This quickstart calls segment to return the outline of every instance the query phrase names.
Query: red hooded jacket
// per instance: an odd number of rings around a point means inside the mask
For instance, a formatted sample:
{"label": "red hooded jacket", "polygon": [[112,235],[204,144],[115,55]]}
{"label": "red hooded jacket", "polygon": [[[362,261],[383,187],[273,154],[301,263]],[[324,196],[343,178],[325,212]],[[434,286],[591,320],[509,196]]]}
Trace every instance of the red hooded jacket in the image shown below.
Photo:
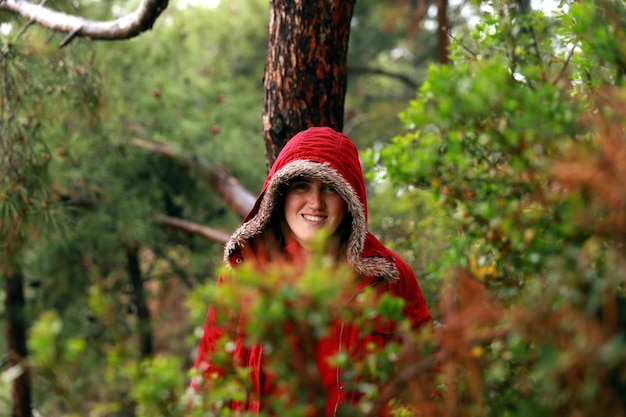
{"label": "red hooded jacket", "polygon": [[[270,171],[254,206],[241,225],[231,236],[225,247],[224,256],[225,263],[234,267],[245,261],[255,260],[259,255],[252,250],[250,243],[267,229],[276,210],[283,209],[279,191],[282,185],[297,177],[308,177],[320,180],[334,188],[345,201],[352,220],[351,230],[346,247],[345,259],[359,278],[356,288],[356,293],[370,287],[378,294],[386,293],[404,299],[404,313],[415,329],[431,322],[431,317],[414,274],[406,262],[376,239],[367,229],[367,206],[365,186],[357,149],[348,137],[327,127],[313,127],[297,134],[284,147]],[[336,356],[338,352],[347,352],[352,360],[357,361],[366,354],[366,346],[382,346],[394,338],[394,323],[375,322],[372,332],[365,336],[355,324],[337,321],[328,335],[318,341],[316,357],[322,385],[327,393],[325,411],[326,416],[334,416],[341,405],[356,403],[359,396],[356,392],[346,392],[341,370],[328,364],[328,359]],[[252,412],[259,412],[267,381],[261,365],[263,346],[245,347],[242,336],[236,336],[234,356],[238,364],[250,367],[253,389],[246,402],[233,403],[232,408]],[[207,375],[216,370],[211,363],[211,355],[223,333],[213,309],[209,308],[202,336],[197,351],[195,366]],[[284,251],[293,250],[295,244],[288,236]]]}

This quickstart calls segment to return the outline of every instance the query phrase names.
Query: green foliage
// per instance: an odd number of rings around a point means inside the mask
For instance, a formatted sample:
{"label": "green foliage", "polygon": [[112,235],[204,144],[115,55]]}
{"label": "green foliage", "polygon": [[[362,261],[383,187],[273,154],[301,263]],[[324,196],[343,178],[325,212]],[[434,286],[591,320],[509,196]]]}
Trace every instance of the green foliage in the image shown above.
{"label": "green foliage", "polygon": [[[180,376],[189,368],[196,341],[192,336],[204,317],[208,301],[200,300],[190,308],[191,320],[182,306],[188,290],[206,281],[212,287],[215,276],[210,273],[221,260],[221,245],[159,224],[159,216],[166,215],[186,219],[228,232],[240,221],[211,190],[199,169],[187,169],[173,159],[133,146],[135,139],[167,144],[183,160],[199,160],[222,165],[251,191],[259,189],[265,174],[261,124],[262,82],[266,53],[268,2],[229,0],[212,9],[172,2],[152,30],[125,42],[100,43],[78,38],[62,49],[57,48],[63,36],[3,13],[2,52],[14,81],[6,94],[19,123],[10,125],[12,141],[6,149],[20,153],[23,184],[6,178],[0,194],[4,223],[7,233],[19,230],[15,240],[1,239],[13,253],[4,259],[16,264],[24,275],[33,372],[35,408],[48,416],[69,414],[106,416],[123,413],[154,415],[184,412],[172,406],[176,392],[173,371],[177,364],[164,353],[180,358]],[[358,53],[351,58],[358,65],[371,62],[391,72],[417,65],[392,58],[389,51],[406,38],[403,27],[392,28],[394,4],[362,3],[357,10],[363,25],[354,31],[353,45],[368,54]],[[387,124],[400,128],[395,115],[414,88],[384,77],[364,77],[357,85],[355,78],[351,108],[358,114],[384,115],[376,124],[369,123],[354,138],[362,145],[391,134]],[[149,307],[155,353],[152,361],[139,353],[139,332],[145,325],[138,317],[136,289],[131,280],[134,255],[139,264],[140,291]],[[117,2],[61,2],[54,5],[59,10],[105,20],[136,6]],[[297,291],[309,291],[317,298],[328,296],[333,289],[318,286],[319,277],[314,275]],[[393,93],[395,104],[375,93],[379,86]],[[26,207],[28,222],[13,222]],[[321,327],[325,319],[319,311],[312,316]],[[386,14],[385,22],[375,21],[379,10]],[[268,303],[268,311],[276,312],[277,304]],[[417,40],[412,47],[422,48],[423,42]],[[412,208],[408,199],[401,211]],[[151,392],[150,381],[160,380]]]}
{"label": "green foliage", "polygon": [[565,215],[558,205],[546,208],[539,205],[530,197],[542,192],[548,184],[545,172],[547,160],[568,147],[568,138],[578,142],[577,136],[583,132],[577,125],[576,113],[567,95],[552,85],[537,86],[531,90],[513,78],[500,57],[476,63],[477,68],[464,64],[454,67],[432,68],[430,77],[421,90],[420,100],[414,101],[403,115],[403,120],[421,129],[394,140],[394,145],[381,151],[381,156],[393,180],[415,185],[432,185],[441,202],[450,206],[461,221],[465,220],[464,229],[467,237],[485,240],[486,253],[505,253],[512,269],[505,274],[507,279],[517,281],[525,278],[525,273],[534,274],[537,268],[525,259],[533,253],[558,252],[567,229],[563,228],[552,236],[544,235],[539,248],[533,247],[534,235],[553,225],[555,217]]}
{"label": "green foliage", "polygon": [[[623,343],[624,264],[620,217],[623,213],[621,175],[624,155],[623,82],[624,9],[622,2],[564,2],[554,16],[516,9],[515,2],[483,2],[481,19],[468,38],[461,38],[451,49],[452,65],[432,67],[416,98],[400,116],[408,130],[370,158],[370,163],[381,163],[381,170],[396,187],[429,187],[439,206],[455,221],[462,234],[453,238],[433,275],[440,280],[452,278],[462,283],[465,275],[486,288],[499,316],[495,321],[471,303],[459,291],[455,310],[447,310],[445,292],[439,314],[443,323],[441,345],[448,371],[446,396],[457,399],[454,407],[465,415],[624,415],[623,390],[626,361],[618,355],[605,356]],[[463,321],[464,314],[477,331],[491,332],[460,349],[461,335],[456,335],[456,347],[445,336]]]}
{"label": "green foliage", "polygon": [[361,0],[355,3],[350,33],[350,42],[348,50],[348,89],[346,98],[344,132],[355,141],[360,149],[364,149],[402,132],[402,125],[396,116],[414,95],[416,87],[424,78],[428,64],[435,61],[436,38],[432,19],[428,15],[424,18],[426,23],[420,20],[420,3],[405,1],[391,1]]}
{"label": "green foliage", "polygon": [[186,381],[185,374],[180,372],[181,366],[180,360],[176,357],[158,356],[154,358],[143,362],[137,368],[130,366],[132,380],[131,385],[131,395],[136,400],[139,405],[136,416],[174,415],[179,408],[179,399],[182,395]]}
{"label": "green foliage", "polygon": [[51,156],[48,146],[42,138],[41,123],[38,119],[40,107],[35,97],[44,94],[42,86],[32,79],[32,58],[25,54],[13,45],[11,37],[2,40],[0,63],[2,71],[1,93],[3,98],[0,104],[0,149],[3,155],[0,164],[0,170],[3,174],[0,183],[0,252],[6,260],[0,267],[0,275],[10,274],[17,264],[16,258],[27,240],[40,228],[52,223],[53,219],[50,210],[50,199],[47,188],[48,170]]}
{"label": "green foliage", "polygon": [[[189,393],[190,416],[213,415],[230,415],[232,401],[244,404],[250,401],[251,383],[250,376],[245,367],[233,365],[234,335],[245,335],[245,347],[262,346],[264,354],[264,370],[272,379],[264,383],[275,385],[276,397],[263,397],[261,415],[303,416],[312,413],[323,413],[326,397],[316,365],[317,344],[336,328],[338,319],[346,327],[356,322],[361,330],[360,338],[370,334],[374,323],[380,321],[392,321],[408,328],[402,315],[403,300],[384,294],[378,298],[372,288],[356,289],[352,271],[346,265],[339,265],[327,256],[322,243],[303,269],[284,265],[274,266],[262,271],[245,264],[234,273],[230,271],[223,272],[228,278],[219,286],[208,285],[198,288],[190,299],[194,305],[211,305],[215,309],[218,324],[224,332],[211,359],[213,365],[223,373],[219,376],[193,374],[201,394]],[[347,383],[346,392],[357,392],[362,396],[357,408],[341,410],[338,415],[366,415],[387,404],[378,402],[381,387],[393,378],[397,370],[420,358],[419,353],[410,349],[409,354],[401,349],[398,343],[393,342],[380,349],[372,344],[362,359],[351,358],[344,350],[330,361],[340,367]],[[412,335],[408,331],[405,337],[413,337],[425,349],[432,348],[432,334]],[[399,408],[406,403],[398,400],[393,408]]]}
{"label": "green foliage", "polygon": [[[139,138],[175,144],[185,156],[192,157],[198,154],[208,161],[226,165],[230,173],[251,189],[258,189],[262,180],[258,167],[264,164],[260,109],[256,112],[262,102],[262,83],[266,53],[267,16],[267,6],[262,2],[223,1],[215,10],[196,7],[168,11],[156,29],[139,38],[120,44],[104,45],[97,61],[103,64],[104,77],[110,85],[122,84],[127,87],[106,91],[118,131],[116,135],[123,144],[128,144],[128,139]],[[216,202],[207,200],[209,193],[201,189],[188,191],[187,199],[206,208]],[[139,60],[146,71],[137,71],[135,67]],[[119,62],[119,65],[106,65],[108,62]],[[169,170],[163,174],[177,175]]]}
{"label": "green foliage", "polygon": [[[350,65],[375,67],[391,73],[408,73],[421,87],[416,99],[405,105],[416,89],[397,78],[351,72],[345,129],[362,147],[373,144],[363,155],[370,165],[370,214],[371,229],[413,266],[438,324],[437,331],[414,334],[401,327],[402,345],[393,343],[352,364],[342,355],[335,360],[366,382],[355,388],[365,395],[355,415],[365,415],[389,400],[393,414],[512,416],[563,415],[624,415],[626,302],[623,272],[623,155],[625,10],[621,1],[564,1],[554,14],[519,10],[516,1],[477,2],[475,26],[455,27],[450,66],[432,66],[434,33],[426,26],[416,37],[410,33],[413,2],[357,2],[350,46]],[[249,342],[266,341],[278,358],[273,369],[290,389],[306,391],[311,378],[294,372],[290,347],[280,343],[284,335],[278,323],[298,323],[312,342],[325,333],[343,281],[321,257],[296,280],[283,270],[261,279],[255,271],[242,271],[238,285],[214,287],[214,270],[221,257],[221,246],[160,225],[156,219],[165,213],[228,231],[239,221],[211,191],[199,171],[183,169],[169,158],[132,146],[133,138],[168,144],[182,156],[225,165],[248,189],[258,190],[265,174],[260,124],[268,3],[231,0],[211,9],[171,5],[151,32],[126,42],[96,43],[77,39],[61,51],[56,47],[62,36],[5,16],[11,30],[2,34],[3,91],[1,96],[3,173],[0,188],[1,271],[20,268],[25,277],[35,406],[43,415],[205,415],[216,410],[229,415],[228,401],[241,399],[249,383],[246,370],[233,370],[232,377],[209,381],[213,389],[202,398],[184,393],[193,352],[208,304],[237,307],[239,297],[250,297],[250,315]],[[141,279],[154,326],[155,354],[142,358],[138,338],[140,323],[130,278],[132,253],[138,256]],[[397,317],[401,305],[394,299],[373,300],[365,294],[356,309],[341,312],[346,317]],[[110,2],[61,3],[57,7],[108,19],[112,7],[130,7]],[[280,401],[269,405],[281,415],[304,415],[314,403],[296,395],[293,408]],[[9,383],[19,369],[2,369],[0,413],[8,414]],[[189,317],[179,311],[190,288]],[[229,361],[227,340],[217,360]],[[434,388],[445,398],[432,402]]]}
{"label": "green foliage", "polygon": [[[2,92],[2,148],[16,157],[2,160],[11,163],[15,173],[3,176],[0,191],[1,270],[19,268],[23,272],[28,306],[26,321],[34,323],[29,346],[33,353],[34,405],[44,415],[136,413],[159,416],[158,407],[169,411],[178,400],[193,351],[187,336],[192,333],[182,305],[187,289],[208,278],[221,257],[221,245],[158,224],[157,217],[168,214],[227,231],[240,221],[211,190],[200,172],[183,169],[169,158],[132,147],[133,138],[167,143],[179,151],[181,159],[199,159],[223,165],[249,189],[259,189],[264,173],[263,146],[260,129],[262,83],[266,43],[267,5],[262,2],[224,2],[216,9],[193,7],[178,10],[172,4],[152,31],[139,39],[113,43],[98,43],[77,39],[62,50],[56,46],[63,36],[12,18],[3,29],[2,69],[8,76]],[[132,253],[138,256],[141,292],[149,309],[155,350],[171,354],[148,359],[140,358],[138,332],[145,325],[138,318],[138,300],[130,280]],[[70,5],[87,16],[110,18],[111,2]],[[39,333],[51,320],[47,312],[55,318],[54,334]],[[163,377],[150,393],[151,369]]]}
{"label": "green foliage", "polygon": [[[440,262],[441,254],[448,249],[450,238],[458,232],[454,223],[438,206],[430,192],[422,188],[411,186],[394,187],[389,181],[378,178],[382,173],[376,169],[372,169],[367,172],[372,188],[368,204],[370,223],[370,230],[408,263],[415,273],[428,304],[431,308],[436,307],[441,285]],[[365,163],[370,164],[379,157],[380,153],[372,148],[362,153]]]}

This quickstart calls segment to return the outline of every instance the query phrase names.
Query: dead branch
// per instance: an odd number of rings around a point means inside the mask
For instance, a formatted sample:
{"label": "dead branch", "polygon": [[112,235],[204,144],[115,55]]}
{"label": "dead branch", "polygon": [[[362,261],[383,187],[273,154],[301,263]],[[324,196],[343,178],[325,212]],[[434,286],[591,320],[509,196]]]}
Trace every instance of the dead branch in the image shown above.
{"label": "dead branch", "polygon": [[168,0],[142,0],[138,7],[135,11],[116,19],[107,21],[93,21],[83,17],[60,12],[46,7],[42,4],[37,4],[23,0],[0,0],[0,10],[7,10],[33,22],[50,29],[69,34],[61,43],[60,47],[67,45],[71,40],[77,37],[83,37],[96,40],[120,40],[132,38],[152,28],[156,20],[168,5]]}
{"label": "dead branch", "polygon": [[419,88],[420,84],[411,78],[407,75],[384,70],[379,68],[370,67],[362,66],[348,66],[348,72],[352,74],[364,74],[379,75],[395,79],[405,84],[409,87],[415,89]]}
{"label": "dead branch", "polygon": [[182,230],[190,233],[199,235],[210,240],[220,243],[226,243],[229,237],[229,235],[225,233],[199,224],[186,220],[169,216],[157,216],[156,221],[162,224]]}
{"label": "dead branch", "polygon": [[141,139],[134,139],[131,143],[133,146],[154,152],[172,159],[180,166],[188,170],[197,169],[202,173],[207,181],[230,208],[242,218],[246,216],[254,204],[256,197],[241,185],[237,179],[229,175],[227,171],[222,167],[204,160],[198,157],[188,158],[178,152],[173,148],[166,144],[153,142]]}

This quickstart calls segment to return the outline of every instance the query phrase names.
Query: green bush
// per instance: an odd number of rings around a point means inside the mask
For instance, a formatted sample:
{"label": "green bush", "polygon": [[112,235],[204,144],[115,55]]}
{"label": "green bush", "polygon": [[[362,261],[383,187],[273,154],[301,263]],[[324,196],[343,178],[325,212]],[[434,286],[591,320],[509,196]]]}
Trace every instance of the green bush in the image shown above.
{"label": "green bush", "polygon": [[[483,15],[468,39],[459,39],[452,47],[453,62],[447,66],[433,66],[417,97],[401,115],[408,132],[383,148],[372,162],[381,164],[390,181],[398,187],[428,186],[441,207],[457,223],[460,233],[451,240],[446,256],[440,257],[439,278],[456,290],[451,297],[444,294],[437,314],[442,324],[439,330],[445,400],[437,407],[449,415],[535,416],[540,415],[625,416],[626,358],[622,350],[625,338],[624,245],[625,194],[623,184],[626,149],[624,130],[624,70],[626,13],[622,2],[564,2],[553,17],[540,12],[518,10],[515,2],[484,2]],[[483,297],[482,306],[472,301]]]}

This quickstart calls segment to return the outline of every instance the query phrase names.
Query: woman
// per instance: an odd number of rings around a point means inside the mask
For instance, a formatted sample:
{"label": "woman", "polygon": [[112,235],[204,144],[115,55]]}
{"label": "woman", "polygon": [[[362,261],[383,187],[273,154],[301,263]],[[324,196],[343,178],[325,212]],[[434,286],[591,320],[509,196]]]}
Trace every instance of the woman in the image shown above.
{"label": "woman", "polygon": [[[274,262],[296,263],[306,259],[310,245],[319,231],[324,230],[335,238],[337,257],[348,264],[357,278],[355,294],[369,288],[379,294],[389,293],[404,300],[403,312],[415,329],[431,322],[431,317],[415,277],[409,266],[397,255],[380,243],[367,229],[367,215],[366,192],[357,149],[348,137],[327,127],[313,127],[294,136],[282,150],[270,171],[254,206],[241,225],[231,236],[225,247],[224,262],[234,267],[244,262],[253,262],[257,271]],[[326,396],[325,415],[335,416],[340,407],[356,403],[360,395],[347,389],[340,370],[328,361],[340,352],[348,352],[351,359],[357,360],[365,354],[366,346],[382,346],[394,338],[394,323],[375,323],[373,330],[364,336],[357,325],[336,320],[330,332],[319,340],[315,352],[317,367]],[[253,390],[246,401],[232,404],[234,409],[256,412],[263,408],[263,397],[271,394],[272,386],[271,377],[264,372],[262,346],[245,347],[240,335],[235,342],[234,358],[236,363],[250,368]],[[206,376],[217,371],[211,362],[211,356],[223,332],[216,320],[215,312],[210,307],[194,365]]]}

